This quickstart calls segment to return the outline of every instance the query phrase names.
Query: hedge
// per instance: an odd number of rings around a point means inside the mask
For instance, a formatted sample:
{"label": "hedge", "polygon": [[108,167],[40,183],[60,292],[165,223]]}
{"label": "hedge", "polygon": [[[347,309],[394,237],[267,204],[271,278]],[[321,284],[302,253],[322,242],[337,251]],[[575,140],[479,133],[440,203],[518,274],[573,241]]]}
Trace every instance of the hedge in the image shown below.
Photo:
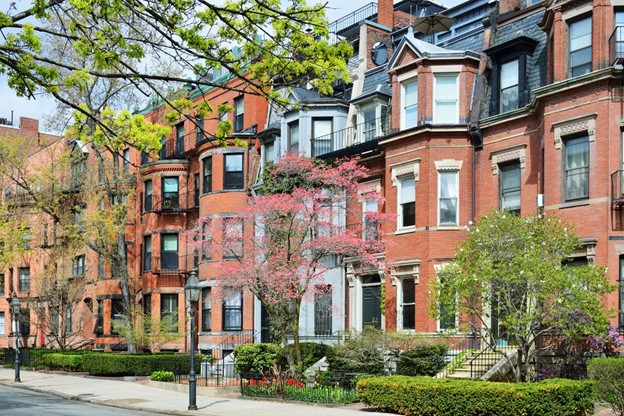
{"label": "hedge", "polygon": [[542,416],[578,416],[592,413],[594,406],[594,396],[591,382],[574,380],[554,379],[536,383],[498,383],[467,380],[436,379],[425,377],[390,376],[369,378],[358,381],[356,389],[359,398],[364,404],[376,407],[380,410],[415,416],[450,416],[463,415],[496,416],[503,415]]}
{"label": "hedge", "polygon": [[594,386],[596,395],[598,400],[609,404],[617,414],[624,414],[624,359],[620,358],[594,358],[587,361],[588,376],[595,381]]}
{"label": "hedge", "polygon": [[[171,371],[178,374],[188,374],[190,367],[190,356],[187,354],[157,354],[159,355],[145,354],[107,353],[95,353],[83,355],[83,370],[92,375],[103,376],[147,376],[158,370],[165,371]],[[202,359],[202,355],[197,355],[195,360],[196,364],[196,371],[199,372]]]}
{"label": "hedge", "polygon": [[435,376],[445,365],[444,356],[448,350],[447,345],[440,343],[423,343],[414,346],[400,355],[397,364],[397,374],[411,376]]}
{"label": "hedge", "polygon": [[261,373],[266,374],[271,373],[278,363],[279,358],[282,349],[279,345],[270,343],[259,343],[257,344],[251,344],[241,345],[235,348],[234,355],[235,359],[234,364],[236,371],[243,373]]}
{"label": "hedge", "polygon": [[51,353],[45,354],[42,358],[42,362],[43,366],[48,367],[55,370],[72,371],[82,371],[83,354],[75,354],[71,355],[64,353]]}
{"label": "hedge", "polygon": [[174,373],[170,371],[156,371],[151,374],[150,379],[153,381],[168,382],[170,382],[174,381],[175,377]]}

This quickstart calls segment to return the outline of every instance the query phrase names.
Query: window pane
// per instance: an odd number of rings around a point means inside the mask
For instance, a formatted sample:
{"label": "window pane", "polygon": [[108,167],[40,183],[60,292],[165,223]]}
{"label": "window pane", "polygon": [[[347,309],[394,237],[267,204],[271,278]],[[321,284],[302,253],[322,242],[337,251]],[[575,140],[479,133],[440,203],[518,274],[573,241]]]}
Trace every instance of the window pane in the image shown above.
{"label": "window pane", "polygon": [[414,202],[402,204],[402,226],[404,227],[415,226],[415,201]]}
{"label": "window pane", "polygon": [[565,176],[566,199],[569,200],[588,197],[589,173],[589,148],[588,137],[582,137],[573,139],[566,140],[565,147],[566,152],[565,159]]}
{"label": "window pane", "polygon": [[241,171],[243,170],[243,155],[237,154],[235,155],[226,155],[225,160],[225,168],[226,172],[230,172]]}
{"label": "window pane", "polygon": [[439,99],[450,100],[457,99],[457,83],[458,75],[435,75],[436,85],[436,98]]}
{"label": "window pane", "polygon": [[313,127],[314,139],[322,136],[330,135],[332,132],[332,119],[315,119],[313,122]]}
{"label": "window pane", "polygon": [[502,165],[499,167],[500,175],[500,207],[504,209],[508,209],[512,211],[520,211],[520,192],[521,182],[520,163],[512,163],[510,164]]}
{"label": "window pane", "polygon": [[591,39],[592,21],[591,16],[577,21],[570,24],[570,49],[575,50],[589,46],[591,46]]}
{"label": "window pane", "polygon": [[400,179],[400,198],[399,202],[402,204],[416,201],[415,200],[415,178],[412,176]]}
{"label": "window pane", "polygon": [[501,67],[501,88],[506,88],[518,84],[518,62],[519,61],[515,60],[510,62],[504,63]]}
{"label": "window pane", "polygon": [[440,225],[457,225],[457,219],[458,179],[458,172],[439,172],[439,221]]}
{"label": "window pane", "polygon": [[178,240],[177,235],[173,235],[169,234],[171,235],[162,235],[163,243],[163,250],[166,251],[177,251],[178,249]]}
{"label": "window pane", "polygon": [[415,329],[415,305],[411,304],[412,305],[403,305],[402,312],[403,323],[402,328],[405,329]]}
{"label": "window pane", "polygon": [[178,192],[178,177],[166,177],[164,178],[163,179],[163,192]]}

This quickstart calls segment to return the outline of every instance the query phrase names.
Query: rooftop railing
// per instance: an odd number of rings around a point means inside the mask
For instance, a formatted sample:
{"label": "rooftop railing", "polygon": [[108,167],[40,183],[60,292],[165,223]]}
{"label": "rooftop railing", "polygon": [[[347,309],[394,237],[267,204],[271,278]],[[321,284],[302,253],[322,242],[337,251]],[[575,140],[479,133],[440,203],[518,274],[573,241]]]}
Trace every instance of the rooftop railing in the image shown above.
{"label": "rooftop railing", "polygon": [[326,135],[317,137],[312,140],[312,155],[315,157],[352,146],[377,139],[390,133],[391,129],[390,122],[390,117],[381,117],[373,120],[366,121],[357,125],[345,128]]}

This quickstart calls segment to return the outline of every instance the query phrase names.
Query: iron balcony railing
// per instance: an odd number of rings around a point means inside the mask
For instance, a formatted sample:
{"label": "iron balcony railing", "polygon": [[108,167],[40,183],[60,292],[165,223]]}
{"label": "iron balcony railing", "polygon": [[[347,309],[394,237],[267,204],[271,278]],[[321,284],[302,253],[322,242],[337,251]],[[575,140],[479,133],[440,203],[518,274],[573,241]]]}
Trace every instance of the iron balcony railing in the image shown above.
{"label": "iron balcony railing", "polygon": [[616,26],[614,30],[609,39],[610,61],[612,65],[624,63],[624,26]]}
{"label": "iron balcony railing", "polygon": [[624,205],[624,170],[618,170],[611,174],[611,200],[613,204],[619,206]]}
{"label": "iron balcony railing", "polygon": [[195,194],[192,192],[188,193],[172,192],[163,192],[162,195],[149,195],[143,198],[143,212],[166,212],[171,211],[175,212],[180,211],[186,211],[198,208],[198,204],[196,202]]}
{"label": "iron balcony railing", "polygon": [[377,14],[377,2],[372,2],[329,24],[329,32],[340,35],[342,31],[357,25],[363,20],[370,18]]}
{"label": "iron balcony railing", "polygon": [[317,157],[335,151],[366,142],[375,140],[388,134],[391,132],[390,117],[381,117],[376,119],[371,120],[340,130],[334,132],[327,135],[317,137],[312,140],[312,156]]}

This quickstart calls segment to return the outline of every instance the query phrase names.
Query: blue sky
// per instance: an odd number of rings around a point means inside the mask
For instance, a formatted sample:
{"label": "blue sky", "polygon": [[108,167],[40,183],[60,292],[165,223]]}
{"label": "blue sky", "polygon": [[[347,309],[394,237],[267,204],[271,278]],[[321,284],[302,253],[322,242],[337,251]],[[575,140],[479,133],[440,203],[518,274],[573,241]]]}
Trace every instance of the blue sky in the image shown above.
{"label": "blue sky", "polygon": [[[33,100],[29,100],[25,98],[17,97],[7,85],[7,79],[4,77],[0,77],[0,117],[7,118],[11,118],[11,111],[14,111],[14,121],[19,122],[20,116],[41,119],[42,115],[51,113],[51,108],[54,104],[50,99],[40,96]],[[327,0],[328,5],[327,14],[330,21],[333,21],[375,0]],[[445,5],[451,7],[466,0],[437,0],[437,2]],[[308,0],[310,4],[314,0]]]}

